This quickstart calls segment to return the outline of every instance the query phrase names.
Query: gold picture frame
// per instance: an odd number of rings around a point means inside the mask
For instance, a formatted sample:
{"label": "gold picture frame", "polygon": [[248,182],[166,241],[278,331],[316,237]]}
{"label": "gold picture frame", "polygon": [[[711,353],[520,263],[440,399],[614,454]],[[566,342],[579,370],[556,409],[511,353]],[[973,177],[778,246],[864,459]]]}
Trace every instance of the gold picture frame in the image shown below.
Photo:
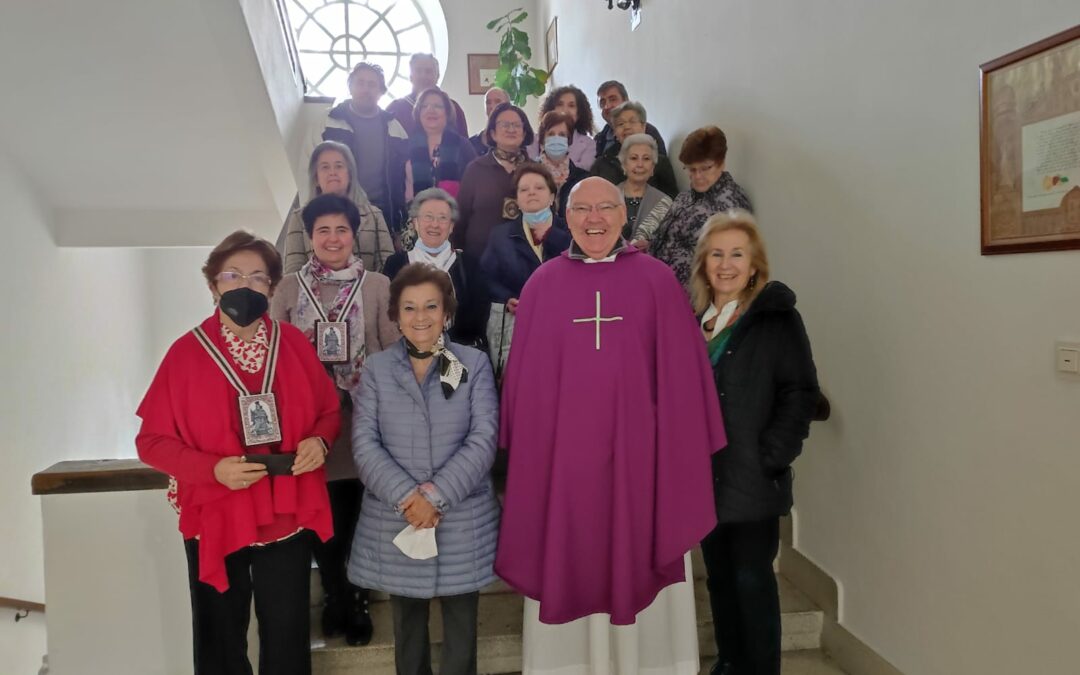
{"label": "gold picture frame", "polygon": [[550,75],[554,70],[558,63],[558,17],[554,17],[546,30],[545,39],[545,50],[547,71]]}
{"label": "gold picture frame", "polygon": [[1080,25],[1062,32],[980,66],[980,120],[981,254],[987,255],[1070,249],[1080,249],[1080,153]]}
{"label": "gold picture frame", "polygon": [[500,65],[498,54],[475,54],[469,53],[467,57],[469,95],[484,95],[494,84],[495,74]]}

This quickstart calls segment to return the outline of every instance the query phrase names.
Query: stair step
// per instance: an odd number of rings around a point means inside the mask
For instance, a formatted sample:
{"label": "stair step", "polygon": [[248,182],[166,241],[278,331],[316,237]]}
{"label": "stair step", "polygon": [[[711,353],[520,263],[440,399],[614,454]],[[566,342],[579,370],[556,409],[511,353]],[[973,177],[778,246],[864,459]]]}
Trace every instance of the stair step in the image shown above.
{"label": "stair step", "polygon": [[[523,598],[500,581],[483,590],[479,602],[478,644],[478,665],[480,673],[514,673],[521,669],[522,646]],[[341,636],[326,640],[318,633],[321,610],[317,607],[312,610],[312,662],[314,675],[340,675],[362,672],[366,675],[394,675],[394,653],[390,604],[384,599],[373,599],[371,610],[375,629],[372,644],[361,647],[349,647]],[[785,578],[778,576],[782,616],[782,647],[786,651],[819,649],[823,614],[808,598],[792,586]],[[703,660],[710,662],[715,652],[707,591],[695,568],[695,591],[700,647]],[[437,662],[442,636],[441,610],[436,599],[431,606],[431,635],[433,659]]]}

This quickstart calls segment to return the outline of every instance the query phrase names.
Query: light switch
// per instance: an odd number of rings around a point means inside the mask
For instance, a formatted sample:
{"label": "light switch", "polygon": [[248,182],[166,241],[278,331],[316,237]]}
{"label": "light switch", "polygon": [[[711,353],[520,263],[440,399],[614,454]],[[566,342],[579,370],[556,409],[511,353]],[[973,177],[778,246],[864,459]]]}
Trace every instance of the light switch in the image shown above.
{"label": "light switch", "polygon": [[1056,370],[1059,372],[1073,374],[1080,374],[1080,349],[1069,346],[1059,346],[1057,347]]}

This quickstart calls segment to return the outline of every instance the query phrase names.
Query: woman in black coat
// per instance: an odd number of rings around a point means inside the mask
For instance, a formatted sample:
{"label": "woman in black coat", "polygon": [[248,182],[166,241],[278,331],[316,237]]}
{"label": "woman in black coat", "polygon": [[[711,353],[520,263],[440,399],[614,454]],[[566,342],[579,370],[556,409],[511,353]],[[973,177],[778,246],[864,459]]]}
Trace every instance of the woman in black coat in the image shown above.
{"label": "woman in black coat", "polygon": [[421,262],[432,264],[448,273],[453,283],[457,306],[448,334],[453,342],[485,350],[487,345],[485,335],[490,304],[488,287],[478,261],[465,253],[452,247],[449,237],[459,216],[457,201],[441,188],[429,188],[420,192],[413,198],[409,208],[409,230],[415,232],[412,250],[399,252],[389,257],[382,272],[392,280],[401,269],[410,263]]}
{"label": "woman in black coat", "polygon": [[792,505],[792,463],[800,453],[818,404],[819,390],[807,333],[795,305],[795,293],[778,281],[769,282],[768,261],[753,216],[743,210],[732,210],[712,216],[703,226],[694,255],[690,284],[695,309],[699,316],[713,369],[729,445],[713,457],[713,468],[718,527],[702,541],[718,656],[713,674],[779,675],[781,629],[778,590],[772,565],[779,548],[779,518],[789,513]]}

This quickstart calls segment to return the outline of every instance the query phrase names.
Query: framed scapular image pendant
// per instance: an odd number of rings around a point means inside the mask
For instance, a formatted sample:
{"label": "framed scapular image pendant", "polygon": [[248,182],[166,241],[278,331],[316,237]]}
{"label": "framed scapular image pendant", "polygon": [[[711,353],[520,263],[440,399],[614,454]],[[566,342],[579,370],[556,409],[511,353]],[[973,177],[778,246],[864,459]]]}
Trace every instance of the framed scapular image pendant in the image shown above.
{"label": "framed scapular image pendant", "polygon": [[281,429],[274,393],[266,393],[242,396],[238,398],[245,445],[251,446],[281,442]]}

